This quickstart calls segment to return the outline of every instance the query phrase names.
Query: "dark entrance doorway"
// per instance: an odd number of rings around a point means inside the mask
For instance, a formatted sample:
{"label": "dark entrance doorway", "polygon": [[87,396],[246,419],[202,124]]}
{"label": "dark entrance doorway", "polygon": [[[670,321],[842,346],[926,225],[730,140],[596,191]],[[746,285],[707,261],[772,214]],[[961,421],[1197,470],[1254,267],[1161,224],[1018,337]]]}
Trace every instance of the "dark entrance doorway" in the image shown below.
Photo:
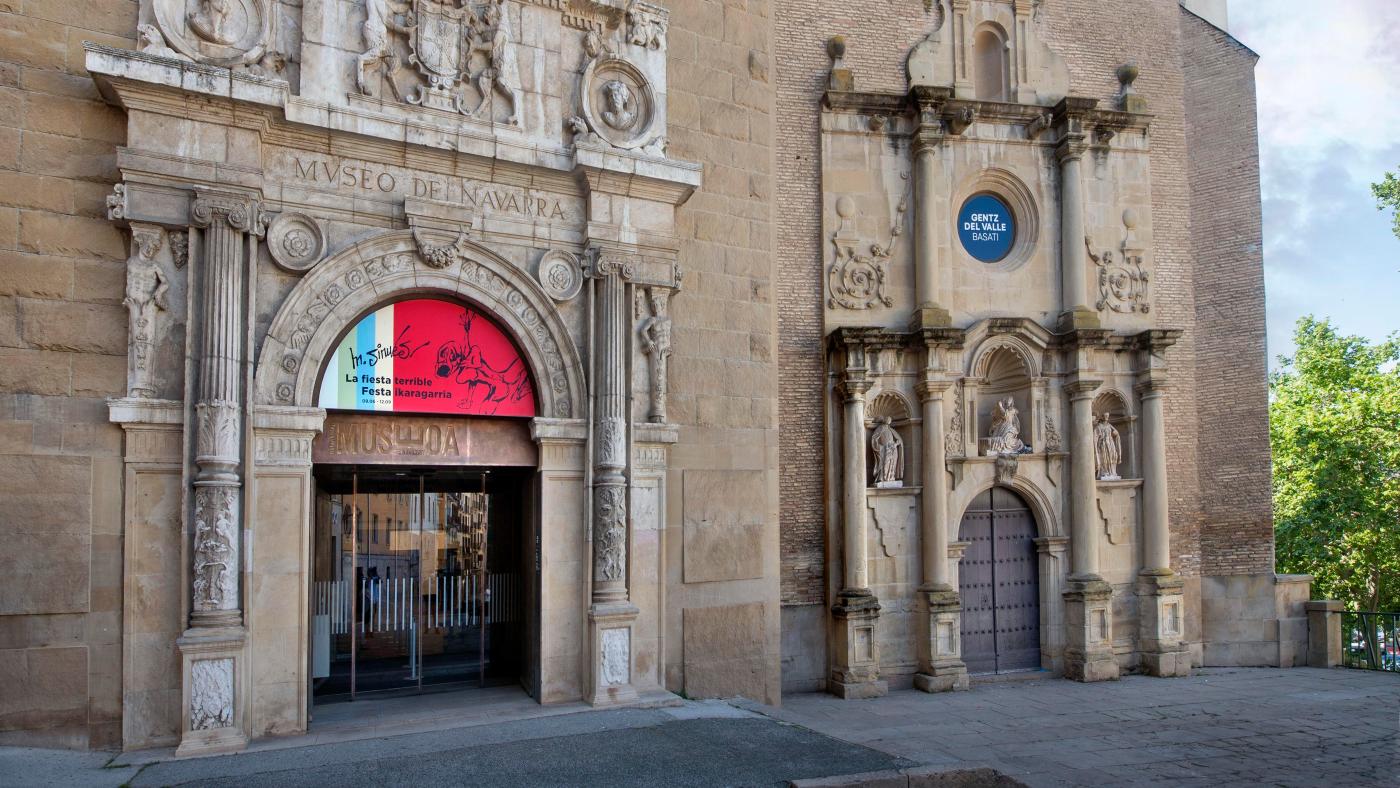
{"label": "dark entrance doorway", "polygon": [[420,468],[372,466],[317,466],[310,668],[315,702],[354,698],[367,694],[522,684],[530,688],[527,648],[532,574],[524,528],[530,474],[520,469]]}
{"label": "dark entrance doorway", "polygon": [[960,564],[960,591],[962,606],[962,655],[969,673],[981,674],[1040,669],[1039,584],[1035,518],[1027,505],[1014,491],[995,487],[977,497],[964,514],[959,535],[968,544]]}

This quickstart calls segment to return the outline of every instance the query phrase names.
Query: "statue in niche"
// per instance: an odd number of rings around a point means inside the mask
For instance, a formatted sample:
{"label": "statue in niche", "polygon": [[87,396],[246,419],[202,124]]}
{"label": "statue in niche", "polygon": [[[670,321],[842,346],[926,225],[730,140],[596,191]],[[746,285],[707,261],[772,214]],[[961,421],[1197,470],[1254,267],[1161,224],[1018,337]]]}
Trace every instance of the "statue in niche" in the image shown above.
{"label": "statue in niche", "polygon": [[128,308],[130,332],[128,383],[128,396],[146,398],[156,396],[153,380],[152,357],[155,347],[155,329],[157,313],[169,309],[167,298],[170,283],[154,257],[163,244],[163,234],[159,229],[133,229],[133,254],[128,261],[124,305]]}
{"label": "statue in niche", "polygon": [[367,76],[367,72],[378,69],[384,72],[396,97],[402,94],[394,76],[402,61],[389,40],[389,30],[405,34],[411,33],[415,27],[411,18],[412,14],[407,4],[388,0],[366,0],[367,16],[362,29],[366,48],[358,59],[357,84],[361,94],[372,95]]}
{"label": "statue in niche", "polygon": [[877,488],[903,488],[904,462],[904,453],[903,440],[892,426],[890,417],[885,416],[878,419],[871,440],[871,447],[876,459],[874,478]]}
{"label": "statue in niche", "polygon": [[651,405],[649,419],[654,423],[665,423],[667,416],[667,365],[672,352],[672,321],[668,313],[669,292],[660,288],[651,288],[648,293],[651,315],[642,321],[640,329],[642,351],[651,361]]}
{"label": "statue in niche", "polygon": [[233,21],[234,4],[233,0],[202,0],[199,9],[188,16],[188,23],[191,30],[201,38],[209,42],[225,46],[231,46],[237,43],[242,36],[243,31],[234,29]]}
{"label": "statue in niche", "polygon": [[1021,427],[1018,409],[1013,398],[1009,396],[997,402],[994,407],[992,424],[988,441],[989,452],[993,454],[1020,454],[1030,452],[1029,448],[1020,438]]}
{"label": "statue in niche", "polygon": [[1105,481],[1116,481],[1121,479],[1117,470],[1122,458],[1121,436],[1110,420],[1109,413],[1099,415],[1094,427],[1094,442],[1097,479]]}
{"label": "statue in niche", "polygon": [[636,103],[635,97],[630,87],[625,83],[619,80],[613,80],[604,85],[603,90],[606,101],[606,108],[602,114],[604,121],[614,128],[623,131],[630,129],[635,123],[637,118]]}
{"label": "statue in niche", "polygon": [[510,115],[506,123],[519,126],[520,99],[523,88],[520,76],[516,46],[513,40],[508,10],[505,6],[505,0],[491,0],[484,12],[484,27],[491,32],[483,44],[477,48],[486,51],[489,57],[489,64],[478,77],[478,86],[483,98],[475,114],[479,114],[488,107],[495,91],[502,93],[511,103]]}

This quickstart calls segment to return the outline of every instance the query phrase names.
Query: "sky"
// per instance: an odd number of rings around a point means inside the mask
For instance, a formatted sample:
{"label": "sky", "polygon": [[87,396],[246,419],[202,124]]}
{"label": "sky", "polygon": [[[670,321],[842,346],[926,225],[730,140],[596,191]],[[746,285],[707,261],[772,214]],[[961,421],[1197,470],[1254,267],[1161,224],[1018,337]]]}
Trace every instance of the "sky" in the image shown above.
{"label": "sky", "polygon": [[1292,354],[1292,330],[1299,316],[1329,317],[1341,331],[1379,340],[1400,329],[1400,240],[1392,233],[1390,213],[1379,212],[1369,186],[1387,171],[1400,171],[1400,0],[1229,0],[1230,32],[1261,56],[1256,72],[1259,108],[1270,368],[1277,368],[1277,356]]}

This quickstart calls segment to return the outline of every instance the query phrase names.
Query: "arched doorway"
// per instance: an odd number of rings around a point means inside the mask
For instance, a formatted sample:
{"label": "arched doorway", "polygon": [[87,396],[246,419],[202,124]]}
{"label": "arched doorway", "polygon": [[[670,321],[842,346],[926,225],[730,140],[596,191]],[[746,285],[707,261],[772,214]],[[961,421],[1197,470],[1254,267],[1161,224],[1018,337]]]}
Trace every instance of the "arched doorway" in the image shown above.
{"label": "arched doorway", "polygon": [[345,329],[324,360],[316,400],[327,412],[325,428],[314,447],[315,511],[313,538],[310,669],[312,698],[319,703],[373,694],[518,684],[535,695],[535,667],[529,635],[535,621],[534,534],[530,515],[537,450],[528,430],[538,406],[534,374],[513,337],[481,307],[445,294],[411,294],[376,306]]}
{"label": "arched doorway", "polygon": [[1037,531],[1034,515],[1023,499],[1011,490],[995,487],[980,494],[965,511],[960,528],[960,540],[967,544],[959,568],[959,587],[962,606],[962,629],[963,660],[972,675],[1039,669],[1041,660],[1038,557],[1035,542]]}

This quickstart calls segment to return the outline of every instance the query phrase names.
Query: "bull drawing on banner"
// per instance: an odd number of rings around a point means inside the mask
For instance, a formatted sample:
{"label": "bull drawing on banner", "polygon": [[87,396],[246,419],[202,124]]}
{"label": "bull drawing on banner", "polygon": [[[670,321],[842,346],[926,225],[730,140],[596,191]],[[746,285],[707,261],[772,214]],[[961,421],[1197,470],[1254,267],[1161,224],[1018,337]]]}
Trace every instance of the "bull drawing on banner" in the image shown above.
{"label": "bull drawing on banner", "polygon": [[462,314],[463,337],[461,341],[446,341],[438,349],[436,371],[438,377],[450,380],[467,389],[467,396],[457,404],[462,409],[492,416],[503,403],[525,400],[533,395],[528,369],[520,358],[516,356],[504,369],[495,369],[484,356],[480,347],[472,338],[472,325],[477,315],[469,310]]}

